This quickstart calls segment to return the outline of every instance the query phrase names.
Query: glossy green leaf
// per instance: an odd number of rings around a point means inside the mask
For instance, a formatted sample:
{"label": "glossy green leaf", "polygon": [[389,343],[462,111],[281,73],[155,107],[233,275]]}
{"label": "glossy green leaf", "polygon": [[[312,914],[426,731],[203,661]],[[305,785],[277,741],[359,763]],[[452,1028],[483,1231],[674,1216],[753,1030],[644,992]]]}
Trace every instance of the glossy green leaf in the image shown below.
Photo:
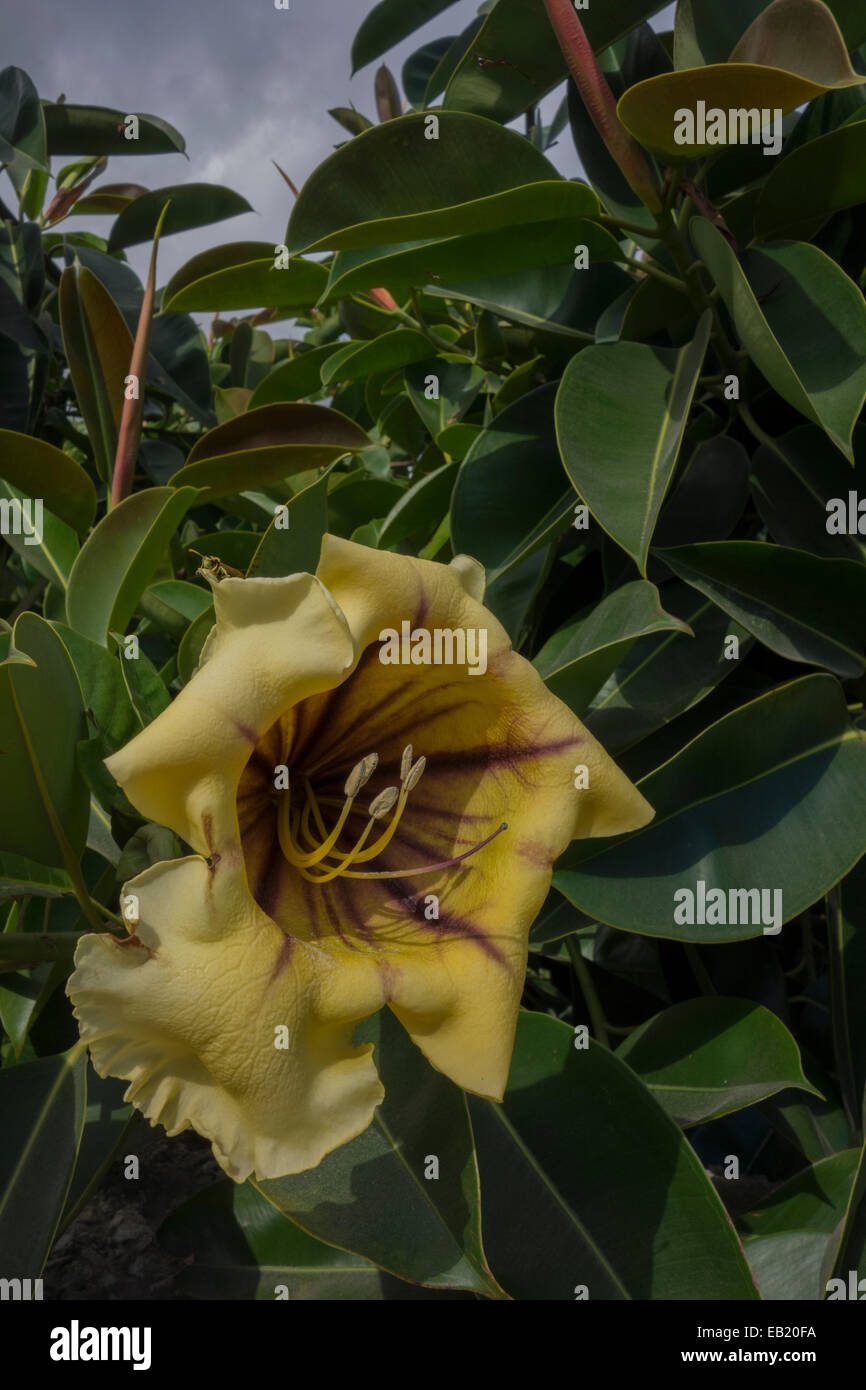
{"label": "glossy green leaf", "polygon": [[83,851],[87,830],[88,795],[75,761],[75,746],[87,735],[81,693],[73,667],[61,641],[46,621],[28,611],[16,620],[11,647],[7,635],[0,672],[0,746],[3,750],[4,785],[9,790],[0,801],[0,844],[2,850],[70,871],[70,859]]}
{"label": "glossy green leaf", "polygon": [[614,343],[586,349],[569,362],[557,394],[555,410],[557,438],[563,465],[575,488],[603,529],[631,556],[644,576],[652,533],[676,464],[712,325],[708,310],[702,318],[694,340],[678,351],[630,343]]}
{"label": "glossy green leaf", "polygon": [[321,375],[323,367],[330,357],[344,348],[344,343],[329,344],[300,353],[276,367],[257,385],[249,402],[249,409],[255,409],[263,405],[299,401],[306,397],[322,393]]}
{"label": "glossy green leaf", "polygon": [[[475,112],[506,123],[522,113],[567,76],[566,63],[546,13],[543,0],[498,0],[450,79],[444,100],[445,107]],[[579,17],[595,53],[601,52],[663,6],[656,0],[618,0],[614,3],[592,4],[581,10]]]}
{"label": "glossy green leaf", "polygon": [[31,170],[48,170],[45,127],[37,91],[30,77],[21,68],[9,66],[0,71],[0,161],[5,165],[16,190],[20,192],[27,174]]}
{"label": "glossy green leaf", "polygon": [[139,600],[138,611],[169,634],[179,639],[186,631],[190,623],[212,607],[212,598],[208,591],[195,584],[179,580],[161,580],[146,589]]}
{"label": "glossy green leaf", "polygon": [[71,882],[64,870],[49,867],[16,854],[0,853],[0,900],[31,895],[42,898],[55,898],[74,892]]}
{"label": "glossy green leaf", "polygon": [[404,63],[401,74],[402,86],[410,103],[417,108],[422,108],[428,105],[426,94],[429,82],[440,63],[454,41],[454,35],[432,40],[411,54]]}
{"label": "glossy green leaf", "polygon": [[291,498],[288,504],[288,527],[276,524],[283,517],[275,517],[265,533],[249,565],[246,576],[277,577],[299,572],[314,573],[318,565],[323,537],[328,528],[328,472]]}
{"label": "glossy green leaf", "polygon": [[159,1229],[160,1244],[184,1262],[174,1285],[183,1296],[200,1299],[367,1301],[386,1299],[473,1297],[428,1291],[392,1278],[369,1261],[315,1239],[284,1216],[249,1184],[237,1185],[225,1180],[209,1187],[174,1210]]}
{"label": "glossy green leaf", "polygon": [[185,465],[172,479],[172,487],[182,488],[191,486],[203,490],[199,501],[271,484],[299,472],[327,465],[343,455],[362,449],[370,442],[364,431],[346,416],[328,407],[313,404],[298,403],[265,406],[245,413],[220,425],[199,439],[190,453]]}
{"label": "glossy green leaf", "polygon": [[44,440],[0,429],[0,476],[31,498],[42,498],[45,504],[56,516],[79,532],[87,531],[93,520],[96,508],[95,488],[88,474],[72,457]]}
{"label": "glossy green leaf", "polygon": [[78,556],[71,572],[67,592],[67,611],[69,624],[86,637],[106,646],[109,630],[124,631],[143,592],[167,550],[169,542],[186,512],[197,496],[195,487],[152,488],[127,498],[104,517],[88,539]]}
{"label": "glossy green leaf", "polygon": [[582,718],[607,751],[615,752],[639,742],[700,702],[736,669],[737,661],[726,658],[726,637],[736,636],[741,659],[754,642],[748,632],[702,595],[684,584],[674,583],[663,587],[664,610],[688,625],[694,637],[674,631],[638,638],[623,660],[598,691]]}
{"label": "glossy green leaf", "polygon": [[762,238],[786,237],[808,240],[817,228],[835,212],[866,202],[866,121],[858,120],[800,146],[773,168],[762,188],[756,210],[756,234]]}
{"label": "glossy green leaf", "polygon": [[0,1104],[4,1118],[3,1141],[0,1145],[0,1241],[7,1278],[32,1279],[40,1277],[54,1238],[72,1178],[84,1123],[86,1098],[86,1059],[80,1044],[59,1055],[0,1069]]}
{"label": "glossy green leaf", "polygon": [[[10,505],[10,526],[4,526],[4,541],[62,593],[66,587],[71,570],[79,549],[75,532],[51,513],[47,507],[43,507],[40,528],[38,515],[31,507],[29,528],[27,524],[27,498],[10,484],[0,480],[0,515],[6,511],[4,502]],[[24,504],[24,510],[20,512],[22,529],[17,532],[13,529],[15,525],[14,508],[15,503]]]}
{"label": "glossy green leaf", "polygon": [[88,1063],[86,1082],[87,1088],[87,1101],[84,1126],[74,1171],[63,1212],[61,1233],[66,1229],[88,1199],[97,1189],[113,1157],[117,1156],[122,1162],[123,1150],[117,1152],[125,1136],[130,1138],[141,1118],[130,1104],[124,1104],[122,1097],[127,1083],[113,1077],[101,1078],[94,1069],[92,1063]]}
{"label": "glossy green leaf", "polygon": [[578,1050],[573,1029],[546,1014],[520,1012],[508,1088],[502,1106],[471,1096],[470,1111],[477,1141],[484,1196],[484,1238],[492,1269],[507,1292],[516,1299],[597,1300],[753,1299],[757,1297],[741,1248],[722,1205],[691,1146],[636,1076],[616,1055],[593,1042]]}
{"label": "glossy green leaf", "polygon": [[497,414],[471,447],[460,468],[451,501],[450,517],[452,542],[455,552],[465,552],[480,560],[488,570],[488,589],[484,602],[502,621],[497,583],[552,538],[567,531],[574,498],[561,466],[553,430],[552,408],[556,387],[551,383],[526,394]]}
{"label": "glossy green leaf", "polygon": [[207,225],[253,210],[247,200],[229,188],[209,183],[187,183],[153,190],[139,196],[121,212],[114,223],[108,241],[109,252],[152,240],[163,209],[169,203],[161,231],[161,237]]}
{"label": "glossy green leaf", "polygon": [[[561,179],[552,164],[524,138],[490,121],[452,111],[429,115],[413,113],[371,129],[346,144],[318,166],[302,188],[291,215],[286,240],[292,250],[351,249],[422,239],[478,233],[571,216],[591,216],[599,207],[590,188]],[[438,120],[438,138],[426,138],[428,120]],[[378,169],[379,177],[371,197],[371,177]]]}
{"label": "glossy green leaf", "polygon": [[138,139],[126,138],[132,127],[127,123],[128,112],[104,107],[63,103],[43,104],[48,153],[52,155],[144,155],[185,151],[185,143],[179,132],[167,122],[158,117],[138,112]]}
{"label": "glossy green leaf", "polygon": [[56,622],[51,624],[63,643],[76,671],[86,711],[111,749],[115,750],[131,739],[140,727],[126,690],[120,661],[101,644],[83,635],[64,623]]}
{"label": "glossy green leaf", "polygon": [[796,1041],[771,1010],[747,1000],[715,996],[692,999],[672,1006],[640,1026],[618,1047],[617,1056],[634,1070],[669,1116],[683,1128],[699,1124],[748,1106],[789,1087],[817,1092],[805,1078]]}
{"label": "glossy green leaf", "polygon": [[355,36],[352,46],[352,75],[377,58],[455,3],[455,0],[379,0],[367,14]]}
{"label": "glossy green leaf", "polygon": [[690,160],[717,150],[720,144],[739,144],[741,132],[725,127],[725,139],[708,141],[697,128],[688,141],[676,137],[687,133],[677,113],[689,111],[694,115],[700,100],[707,110],[740,111],[758,110],[787,113],[827,91],[860,84],[864,78],[852,69],[845,44],[831,11],[818,0],[773,0],[741,36],[727,61],[655,76],[633,86],[620,98],[616,109],[622,122],[641,144],[673,161]]}
{"label": "glossy green leaf", "polygon": [[121,673],[129,701],[133,709],[140,728],[144,728],[168,707],[171,698],[168,690],[158,671],[143,651],[139,651],[137,656],[126,655],[122,641],[115,634],[115,643],[120,654]]}
{"label": "glossy green leaf", "polygon": [[789,660],[824,666],[845,678],[862,674],[866,660],[866,567],[850,560],[827,560],[801,551],[754,541],[722,541],[662,550],[657,553],[680,578],[699,590],[770,648]]}
{"label": "glossy green leaf", "polygon": [[825,1288],[822,1273],[822,1258],[835,1229],[843,1220],[857,1166],[859,1150],[848,1149],[821,1159],[777,1188],[770,1197],[739,1219],[745,1234],[745,1252],[764,1298],[772,1300],[816,1300],[825,1297]]}
{"label": "glossy green leaf", "polygon": [[[750,458],[742,444],[727,435],[716,435],[696,446],[674,490],[668,495],[653,534],[653,547],[690,543],[727,538],[741,517],[748,499]],[[650,565],[651,576],[654,564],[652,559]]]}
{"label": "glossy green leaf", "polygon": [[617,667],[638,638],[654,633],[671,630],[692,635],[692,629],[680,619],[664,611],[656,586],[642,579],[621,586],[599,603],[588,616],[567,624],[547,641],[533,662],[549,689],[576,713],[582,713],[594,695]]}
{"label": "glossy green leaf", "polygon": [[[812,675],[771,690],[714,723],[666,763],[640,781],[638,787],[657,813],[644,831],[602,843],[575,842],[558,862],[553,885],[593,920],[651,936],[702,942],[740,940],[763,935],[764,921],[675,922],[675,910],[685,917],[684,902],[673,895],[684,888],[695,895],[696,916],[700,881],[711,889],[767,890],[771,918],[780,894],[782,923],[792,920],[845,874],[866,850],[866,739],[851,725],[839,682],[827,675]],[[735,916],[754,916],[754,899],[744,906],[734,899]],[[816,836],[816,825],[834,824],[834,836]],[[720,915],[713,906],[704,915]]]}
{"label": "glossy green leaf", "polygon": [[430,358],[431,342],[421,333],[411,329],[399,328],[393,332],[382,335],[368,343],[352,344],[350,351],[333,357],[322,366],[321,379],[323,388],[330,387],[333,383],[362,380],[376,373],[393,371],[419,360]]}
{"label": "glossy green leaf", "polygon": [[[621,260],[622,252],[614,237],[605,228],[577,216],[547,221],[530,221],[517,236],[507,236],[500,229],[412,245],[382,246],[373,251],[366,249],[340,251],[333,261],[328,288],[329,297],[354,293],[385,283],[395,289],[437,281],[462,283],[473,276],[495,276],[555,266],[573,266],[577,247],[585,246],[591,263]],[[585,185],[569,185],[581,191],[580,202],[587,202]]]}
{"label": "glossy green leaf", "polygon": [[214,615],[211,605],[189,624],[179,644],[177,656],[178,674],[182,684],[188,683],[199,663],[204,644],[214,625]]}
{"label": "glossy green leaf", "polygon": [[752,487],[756,506],[773,539],[783,546],[793,547],[831,558],[866,559],[866,508],[859,510],[860,502],[866,499],[866,426],[856,426],[854,436],[856,463],[853,473],[823,432],[814,425],[801,425],[776,439],[774,449],[763,446],[756,451],[752,464]]}
{"label": "glossy green leaf", "polygon": [[[466,1101],[459,1089],[430,1067],[388,1009],[358,1027],[356,1038],[375,1042],[376,1067],[387,1093],[367,1131],[325,1157],[316,1169],[290,1177],[253,1184],[276,1206],[312,1236],[364,1257],[404,1279],[434,1287],[467,1288],[493,1297],[502,1296],[486,1265],[481,1239],[478,1175]],[[423,1179],[427,1154],[438,1155],[440,1178],[434,1182]]]}
{"label": "glossy green leaf", "polygon": [[119,308],[101,281],[87,267],[73,266],[62,272],[59,295],[60,320],[69,369],[100,477],[106,481],[112,476],[125,391],[125,380],[130,368],[133,351],[133,338]]}
{"label": "glossy green leaf", "polygon": [[[722,6],[711,0],[678,0],[674,34],[675,67],[682,68],[725,62],[732,54],[739,39],[767,6],[766,0],[729,0]],[[841,30],[848,49],[856,48],[866,37],[866,17],[858,0],[828,0],[828,6]],[[789,22],[797,24],[793,16]]]}
{"label": "glossy green leaf", "polygon": [[446,464],[415,482],[395,504],[386,517],[378,539],[378,549],[398,549],[413,539],[421,541],[419,547],[429,540],[448,508],[459,465],[453,462]]}
{"label": "glossy green leaf", "polygon": [[866,360],[862,348],[866,337],[866,307],[861,293],[835,262],[814,246],[794,241],[744,252],[740,261],[724,237],[704,218],[690,224],[693,242],[712,275],[732,316],[743,345],[767,380],[789,404],[822,428],[852,463],[852,431],[866,396]]}
{"label": "glossy green leaf", "polygon": [[270,307],[285,310],[311,308],[324,292],[328,279],[327,270],[320,264],[294,255],[286,268],[276,268],[275,246],[262,242],[239,242],[212,248],[198,254],[176,271],[165,287],[162,303],[164,312],[214,310],[225,311]]}
{"label": "glossy green leaf", "polygon": [[405,369],[404,378],[409,396],[426,428],[434,438],[447,426],[455,422],[468,412],[477,398],[484,381],[484,372],[475,363],[454,362],[439,358],[429,358],[426,362],[412,364]]}

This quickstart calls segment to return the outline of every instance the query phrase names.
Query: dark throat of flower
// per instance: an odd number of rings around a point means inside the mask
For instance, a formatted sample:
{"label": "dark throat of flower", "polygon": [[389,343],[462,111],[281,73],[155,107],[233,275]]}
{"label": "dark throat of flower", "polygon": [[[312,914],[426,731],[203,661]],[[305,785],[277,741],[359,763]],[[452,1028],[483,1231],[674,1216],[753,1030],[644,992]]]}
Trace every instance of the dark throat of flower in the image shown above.
{"label": "dark throat of flower", "polygon": [[[353,847],[342,853],[337,847],[356,798],[378,765],[378,754],[372,753],[361,759],[350,772],[344,787],[345,798],[336,821],[328,831],[321,807],[341,805],[335,797],[318,798],[308,777],[302,777],[302,799],[294,795],[291,786],[281,793],[277,813],[277,828],[280,845],[286,858],[304,878],[313,883],[327,883],[338,877],[369,879],[400,878],[449,868],[476,853],[509,827],[503,822],[494,832],[467,851],[450,859],[414,868],[389,871],[357,869],[357,865],[373,861],[387,848],[395,834],[411,793],[424,772],[426,760],[423,756],[413,762],[413,751],[410,744],[402,751],[400,787],[388,787],[373,798],[368,808],[368,821]],[[376,827],[390,817],[388,823],[372,843],[368,843]]]}

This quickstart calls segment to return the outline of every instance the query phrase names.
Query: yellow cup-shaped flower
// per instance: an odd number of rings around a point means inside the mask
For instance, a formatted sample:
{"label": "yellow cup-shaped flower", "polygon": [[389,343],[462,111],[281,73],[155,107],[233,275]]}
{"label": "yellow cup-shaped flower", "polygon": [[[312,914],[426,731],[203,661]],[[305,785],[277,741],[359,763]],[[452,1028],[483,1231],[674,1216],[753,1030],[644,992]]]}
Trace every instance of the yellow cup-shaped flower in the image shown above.
{"label": "yellow cup-shaped flower", "polygon": [[[174,829],[197,854],[149,869],[124,887],[136,929],[128,941],[94,933],[81,939],[68,989],[97,1071],[130,1080],[127,1098],[172,1135],[191,1125],[211,1141],[217,1159],[233,1179],[272,1178],[304,1170],[365,1129],[383,1095],[369,1046],[352,1046],[355,1024],[387,1004],[435,1068],[466,1089],[499,1101],[506,1085],[525,970],[529,929],[549,889],[553,861],[575,836],[607,836],[639,828],[653,817],[651,808],[567,707],[549,692],[532,666],[513,651],[501,625],[482,605],[483,569],[463,555],[447,566],[371,549],[328,536],[316,575],[213,581],[216,620],[198,670],[170,707],[107,764],[141,814]],[[575,787],[577,765],[588,769],[588,786]]]}

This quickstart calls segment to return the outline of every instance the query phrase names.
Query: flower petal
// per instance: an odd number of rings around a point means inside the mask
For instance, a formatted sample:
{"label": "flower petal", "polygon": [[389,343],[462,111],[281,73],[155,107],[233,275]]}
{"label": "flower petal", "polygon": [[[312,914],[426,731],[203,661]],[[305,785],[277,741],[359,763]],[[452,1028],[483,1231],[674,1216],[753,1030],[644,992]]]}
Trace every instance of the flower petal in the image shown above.
{"label": "flower petal", "polygon": [[[98,1074],[119,1076],[132,1082],[124,1097],[173,1135],[191,1126],[211,1141],[216,1159],[233,1179],[277,1177],[314,1167],[326,1153],[364,1131],[384,1093],[372,1059],[372,1045],[351,1047],[354,1025],[382,1006],[381,983],[365,962],[335,962],[328,953],[287,937],[252,903],[242,871],[193,857],[153,867],[127,884],[124,891],[137,896],[140,915],[137,936],[121,943],[109,935],[91,934],[80,939],[67,989]],[[288,1029],[288,1048],[276,1045],[281,1027]]]}
{"label": "flower petal", "polygon": [[147,818],[172,828],[202,855],[223,851],[238,838],[233,797],[239,776],[255,744],[283,711],[309,696],[337,685],[353,662],[354,651],[345,621],[322,585],[310,574],[297,574],[281,579],[227,579],[213,582],[215,626],[208,639],[197,674],[158,718],[105,763],[136,808]]}

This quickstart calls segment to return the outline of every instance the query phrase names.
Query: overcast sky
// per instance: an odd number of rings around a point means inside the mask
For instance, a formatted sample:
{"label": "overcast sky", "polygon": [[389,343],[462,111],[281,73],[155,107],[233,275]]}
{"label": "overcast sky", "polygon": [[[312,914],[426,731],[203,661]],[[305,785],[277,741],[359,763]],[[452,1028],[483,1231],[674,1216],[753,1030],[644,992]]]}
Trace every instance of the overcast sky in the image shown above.
{"label": "overcast sky", "polygon": [[[290,0],[289,11],[277,10],[271,0],[21,0],[0,0],[5,11],[1,21],[3,62],[21,67],[30,75],[43,99],[54,100],[63,91],[68,101],[153,113],[172,123],[185,138],[187,154],[112,158],[98,184],[131,180],[153,189],[180,182],[222,183],[241,193],[256,211],[165,239],[160,246],[159,281],[163,282],[197,251],[225,242],[244,240],[282,242],[293,198],[270,161],[275,159],[298,186],[346,135],[327,113],[329,107],[353,105],[375,121],[373,83],[377,62],[350,77],[350,48],[355,33],[372,6],[372,0]],[[398,80],[404,59],[426,40],[461,31],[477,13],[478,0],[461,0],[384,56]],[[567,129],[550,157],[566,177],[580,172]],[[112,217],[69,218],[63,228],[85,227],[107,237]],[[140,275],[146,272],[148,247],[132,247],[127,256]],[[54,158],[53,171],[70,161]],[[550,119],[550,98],[542,111]]]}

